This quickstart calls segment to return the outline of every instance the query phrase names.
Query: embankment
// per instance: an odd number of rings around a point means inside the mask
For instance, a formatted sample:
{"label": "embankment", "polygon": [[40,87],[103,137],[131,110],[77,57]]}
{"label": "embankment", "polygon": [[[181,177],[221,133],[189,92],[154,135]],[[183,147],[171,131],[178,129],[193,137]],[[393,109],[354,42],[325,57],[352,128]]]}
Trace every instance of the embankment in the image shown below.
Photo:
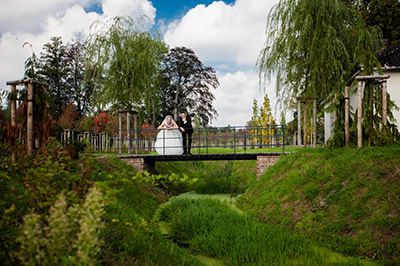
{"label": "embankment", "polygon": [[333,250],[347,255],[367,257],[390,263],[400,263],[400,146],[394,147],[376,147],[361,149],[305,149],[282,157],[278,163],[267,171],[258,181],[254,181],[243,196],[238,199],[237,204],[243,210],[264,221],[274,224],[280,224],[287,228],[309,236],[320,244],[324,245]]}

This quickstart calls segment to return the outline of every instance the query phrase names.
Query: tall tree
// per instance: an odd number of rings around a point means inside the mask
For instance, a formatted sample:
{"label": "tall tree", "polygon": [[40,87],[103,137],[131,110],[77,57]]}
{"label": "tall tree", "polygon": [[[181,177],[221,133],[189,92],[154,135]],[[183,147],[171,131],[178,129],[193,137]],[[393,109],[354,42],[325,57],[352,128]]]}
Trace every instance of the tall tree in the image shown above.
{"label": "tall tree", "polygon": [[68,65],[69,73],[66,81],[69,85],[71,89],[70,101],[75,102],[77,111],[81,116],[87,114],[90,108],[91,95],[93,91],[93,85],[90,79],[85,80],[85,74],[90,75],[90,73],[86,73],[86,63],[84,51],[84,42],[81,38],[77,38],[71,43],[67,44],[66,49],[66,58]]}
{"label": "tall tree", "polygon": [[387,40],[388,47],[400,41],[400,0],[347,0],[349,1],[357,6],[362,14],[364,18],[367,25],[377,27],[381,30],[383,39]]}
{"label": "tall tree", "polygon": [[169,86],[166,86],[169,91],[174,93],[166,97],[168,99],[173,99],[174,108],[173,113],[176,118],[180,109],[185,109],[190,113],[195,115],[199,120],[202,125],[208,125],[218,114],[213,105],[213,101],[215,98],[211,91],[219,86],[219,83],[214,70],[212,67],[204,65],[195,54],[193,50],[185,47],[177,47],[170,50],[165,59],[165,69],[163,72],[165,75],[165,79],[169,82]]}
{"label": "tall tree", "polygon": [[340,92],[355,68],[363,65],[365,73],[371,73],[375,66],[381,67],[374,55],[375,51],[375,42],[378,38],[378,32],[371,28],[366,27],[363,19],[359,11],[351,5],[347,5],[341,0],[281,0],[269,13],[267,22],[265,47],[260,53],[257,64],[259,71],[260,80],[270,80],[272,76],[276,74],[276,92],[279,101],[284,104],[293,104],[297,96],[325,98],[332,94]]}
{"label": "tall tree", "polygon": [[87,43],[88,67],[94,70],[94,76],[97,83],[94,98],[98,104],[103,106],[110,105],[114,110],[121,109],[137,109],[145,104],[145,101],[153,97],[160,71],[162,55],[168,51],[166,45],[162,40],[159,34],[152,34],[142,30],[142,24],[144,17],[136,21],[129,17],[115,17],[104,23],[98,22],[92,25],[91,29],[94,31],[89,35]]}
{"label": "tall tree", "polygon": [[67,59],[67,47],[63,43],[61,37],[51,37],[51,42],[45,44],[41,53],[40,58],[39,68],[36,74],[42,77],[43,80],[50,86],[47,92],[51,100],[49,104],[50,111],[54,119],[58,119],[62,111],[62,107],[66,106],[71,99],[72,91],[70,84],[68,84],[68,76],[70,72],[70,66]]}

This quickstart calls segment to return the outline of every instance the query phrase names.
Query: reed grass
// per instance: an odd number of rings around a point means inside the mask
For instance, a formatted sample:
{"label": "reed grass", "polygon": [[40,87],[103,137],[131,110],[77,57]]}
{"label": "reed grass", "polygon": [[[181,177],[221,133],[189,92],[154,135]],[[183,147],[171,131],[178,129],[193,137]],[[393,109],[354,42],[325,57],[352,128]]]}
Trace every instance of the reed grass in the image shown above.
{"label": "reed grass", "polygon": [[314,250],[309,240],[299,235],[286,231],[280,227],[263,223],[230,207],[226,204],[217,199],[205,198],[197,198],[177,197],[162,206],[157,214],[159,220],[169,223],[169,235],[177,241],[189,244],[191,248],[208,256],[215,257],[222,260],[229,265],[283,265],[292,263],[310,265],[320,264],[323,260]]}

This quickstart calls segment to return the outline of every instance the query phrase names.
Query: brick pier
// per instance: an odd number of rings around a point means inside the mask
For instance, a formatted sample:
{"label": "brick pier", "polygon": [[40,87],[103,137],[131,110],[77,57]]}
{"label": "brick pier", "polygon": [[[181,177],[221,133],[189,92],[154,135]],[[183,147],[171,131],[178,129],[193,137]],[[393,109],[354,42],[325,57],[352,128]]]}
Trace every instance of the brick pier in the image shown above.
{"label": "brick pier", "polygon": [[257,181],[259,178],[266,170],[272,166],[279,160],[280,156],[281,155],[267,155],[269,156],[263,155],[258,155],[257,158]]}

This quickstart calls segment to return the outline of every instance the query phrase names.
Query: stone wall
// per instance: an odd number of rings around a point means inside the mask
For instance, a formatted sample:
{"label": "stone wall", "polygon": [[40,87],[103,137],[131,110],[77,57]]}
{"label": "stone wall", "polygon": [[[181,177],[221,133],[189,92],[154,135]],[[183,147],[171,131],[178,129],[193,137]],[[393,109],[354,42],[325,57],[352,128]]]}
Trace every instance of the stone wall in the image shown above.
{"label": "stone wall", "polygon": [[121,158],[121,160],[130,165],[131,165],[142,174],[146,171],[151,174],[154,174],[155,172],[155,163],[153,162],[151,163],[145,162],[144,158],[143,158],[137,157],[139,158]]}
{"label": "stone wall", "polygon": [[270,167],[272,166],[279,160],[280,156],[281,155],[270,155],[266,156],[262,155],[258,155],[260,156],[257,156],[257,179]]}

